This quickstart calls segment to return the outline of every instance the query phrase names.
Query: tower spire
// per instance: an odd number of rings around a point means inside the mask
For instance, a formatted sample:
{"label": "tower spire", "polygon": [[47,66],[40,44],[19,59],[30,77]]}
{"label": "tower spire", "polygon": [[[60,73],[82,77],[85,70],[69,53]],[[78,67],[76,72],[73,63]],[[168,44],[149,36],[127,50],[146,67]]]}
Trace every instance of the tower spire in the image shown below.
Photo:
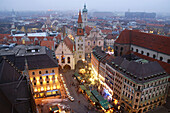
{"label": "tower spire", "polygon": [[82,23],[81,10],[79,10],[79,12],[78,23]]}

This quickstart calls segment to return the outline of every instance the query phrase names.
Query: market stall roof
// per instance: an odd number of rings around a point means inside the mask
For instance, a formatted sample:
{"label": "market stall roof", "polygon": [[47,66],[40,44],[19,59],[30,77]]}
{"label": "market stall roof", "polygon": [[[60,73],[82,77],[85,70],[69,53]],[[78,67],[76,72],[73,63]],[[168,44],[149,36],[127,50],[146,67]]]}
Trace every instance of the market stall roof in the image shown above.
{"label": "market stall roof", "polygon": [[114,107],[106,100],[101,101],[99,102],[104,109],[107,110],[109,110],[107,109]]}
{"label": "market stall roof", "polygon": [[84,85],[79,85],[82,90],[87,90]]}

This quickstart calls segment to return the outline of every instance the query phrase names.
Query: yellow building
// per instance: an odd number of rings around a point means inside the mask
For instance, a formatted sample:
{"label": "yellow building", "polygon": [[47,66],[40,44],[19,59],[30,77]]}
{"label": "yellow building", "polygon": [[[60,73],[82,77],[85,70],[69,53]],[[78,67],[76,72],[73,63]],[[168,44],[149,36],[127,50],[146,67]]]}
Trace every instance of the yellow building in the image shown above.
{"label": "yellow building", "polygon": [[0,50],[0,53],[4,53],[4,56],[5,54],[7,58],[11,56],[13,57],[9,58],[11,61],[18,69],[19,70],[29,78],[32,84],[31,85],[35,95],[33,96],[37,97],[41,97],[50,96],[52,95],[61,97],[61,93],[60,90],[62,91],[62,89],[60,89],[60,84],[59,81],[61,80],[59,75],[58,64],[57,60],[55,58],[55,53],[51,50],[48,48],[44,46],[30,46],[22,45],[18,45],[14,47],[7,51],[3,50]]}
{"label": "yellow building", "polygon": [[53,67],[55,68],[45,68],[41,69],[29,70],[29,77],[31,81],[34,91],[35,95],[35,97],[41,97],[55,95],[60,95],[60,90],[59,92],[60,86],[60,84],[58,80],[59,74],[58,75],[59,71],[58,73],[58,67]]}

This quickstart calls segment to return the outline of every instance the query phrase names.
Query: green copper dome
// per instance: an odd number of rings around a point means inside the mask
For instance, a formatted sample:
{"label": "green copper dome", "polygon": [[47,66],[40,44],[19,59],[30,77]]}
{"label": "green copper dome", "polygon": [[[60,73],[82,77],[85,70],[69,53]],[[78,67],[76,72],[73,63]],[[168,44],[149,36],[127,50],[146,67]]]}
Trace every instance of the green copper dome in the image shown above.
{"label": "green copper dome", "polygon": [[84,6],[83,12],[87,12],[86,5],[85,3]]}

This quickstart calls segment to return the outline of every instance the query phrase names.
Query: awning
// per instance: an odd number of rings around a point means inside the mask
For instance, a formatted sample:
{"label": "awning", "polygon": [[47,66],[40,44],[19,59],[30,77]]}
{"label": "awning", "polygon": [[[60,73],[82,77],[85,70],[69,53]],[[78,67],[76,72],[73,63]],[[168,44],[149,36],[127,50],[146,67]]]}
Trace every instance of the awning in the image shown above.
{"label": "awning", "polygon": [[90,100],[94,102],[98,102],[94,96],[92,94],[90,97]]}
{"label": "awning", "polygon": [[93,90],[92,93],[93,95],[99,102],[105,100],[97,91],[98,90]]}
{"label": "awning", "polygon": [[84,85],[79,85],[82,90],[87,90]]}
{"label": "awning", "polygon": [[92,96],[92,94],[90,90],[87,90],[85,91],[88,96]]}
{"label": "awning", "polygon": [[107,100],[104,100],[99,102],[104,109],[107,110],[113,107]]}

